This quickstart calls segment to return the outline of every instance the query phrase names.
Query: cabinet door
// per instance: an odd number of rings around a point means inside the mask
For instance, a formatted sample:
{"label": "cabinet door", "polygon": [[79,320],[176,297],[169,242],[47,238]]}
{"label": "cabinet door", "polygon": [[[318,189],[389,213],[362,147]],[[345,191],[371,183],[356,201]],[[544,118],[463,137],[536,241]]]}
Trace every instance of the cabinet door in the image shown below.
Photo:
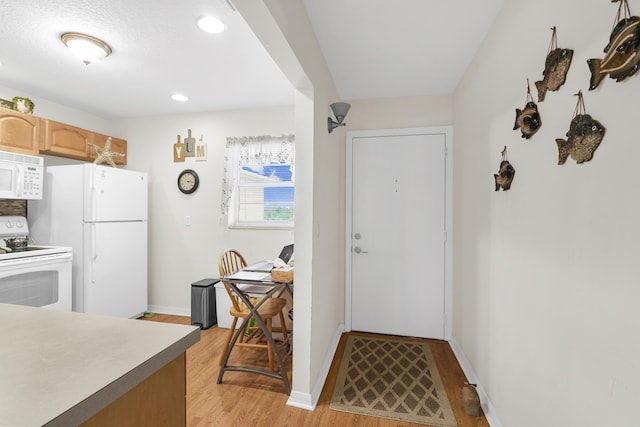
{"label": "cabinet door", "polygon": [[76,127],[50,120],[43,120],[45,125],[44,128],[45,135],[40,146],[40,153],[54,155],[82,160],[89,160],[89,150],[87,144],[89,137],[89,131]]}
{"label": "cabinet door", "polygon": [[10,110],[0,110],[0,150],[15,152],[31,155],[38,155],[40,140],[40,129],[39,124],[40,118]]}
{"label": "cabinet door", "polygon": [[[113,158],[114,162],[119,165],[127,165],[127,141],[122,139],[112,137],[110,150],[108,151],[124,154],[120,157],[114,155]],[[102,148],[104,148],[107,140],[109,136],[105,135],[96,133],[91,133],[90,137],[90,141]],[[90,161],[94,161],[98,154],[92,149],[94,148],[89,148]]]}

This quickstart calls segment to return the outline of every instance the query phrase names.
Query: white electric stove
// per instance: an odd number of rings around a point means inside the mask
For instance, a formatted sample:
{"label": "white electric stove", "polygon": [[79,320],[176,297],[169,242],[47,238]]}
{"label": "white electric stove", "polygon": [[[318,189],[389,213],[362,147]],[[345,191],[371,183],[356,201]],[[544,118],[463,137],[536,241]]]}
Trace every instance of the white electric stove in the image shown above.
{"label": "white electric stove", "polygon": [[0,216],[0,239],[4,239],[5,246],[0,242],[0,303],[8,303],[49,308],[67,311],[72,311],[72,247],[56,246],[29,245],[29,232],[26,218],[21,216]]}

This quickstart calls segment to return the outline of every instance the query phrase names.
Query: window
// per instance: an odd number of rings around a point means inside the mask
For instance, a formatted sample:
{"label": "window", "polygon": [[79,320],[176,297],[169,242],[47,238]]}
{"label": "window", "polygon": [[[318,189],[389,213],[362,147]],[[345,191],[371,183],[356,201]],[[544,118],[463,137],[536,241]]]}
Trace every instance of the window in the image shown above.
{"label": "window", "polygon": [[222,202],[222,213],[226,216],[229,227],[260,228],[292,228],[294,221],[294,136],[276,137],[263,136],[259,137],[227,138],[226,170],[224,176]]}

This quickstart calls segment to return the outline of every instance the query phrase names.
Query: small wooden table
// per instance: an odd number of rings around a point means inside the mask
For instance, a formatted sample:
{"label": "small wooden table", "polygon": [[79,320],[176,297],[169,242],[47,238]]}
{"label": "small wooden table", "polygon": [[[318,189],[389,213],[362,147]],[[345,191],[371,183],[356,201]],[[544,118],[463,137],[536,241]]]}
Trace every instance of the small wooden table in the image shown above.
{"label": "small wooden table", "polygon": [[[274,296],[279,297],[288,292],[293,298],[293,282],[285,283],[273,282],[269,273],[261,280],[252,280],[244,278],[239,278],[235,273],[228,276],[223,276],[220,280],[228,285],[239,297],[251,313],[245,318],[235,332],[225,354],[219,373],[217,383],[221,384],[225,371],[235,371],[259,374],[282,380],[287,396],[291,391],[291,386],[284,362],[286,358],[292,354],[292,331],[287,331],[287,338],[278,345],[268,329],[265,320],[258,314],[258,309],[267,299]],[[279,368],[278,372],[251,366],[228,365],[228,361],[231,353],[246,324],[251,320],[254,319],[261,329],[265,337],[274,350],[274,357]],[[254,295],[259,293],[264,296],[254,305],[249,297],[250,294]]]}

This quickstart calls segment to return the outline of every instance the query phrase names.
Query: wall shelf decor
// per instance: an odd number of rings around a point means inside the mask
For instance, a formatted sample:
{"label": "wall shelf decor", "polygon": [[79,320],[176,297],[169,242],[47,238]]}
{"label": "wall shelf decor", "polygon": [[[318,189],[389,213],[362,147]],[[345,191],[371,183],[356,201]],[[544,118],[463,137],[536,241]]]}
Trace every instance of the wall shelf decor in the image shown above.
{"label": "wall shelf decor", "polygon": [[495,191],[499,191],[501,187],[505,191],[509,190],[515,175],[515,169],[510,163],[507,159],[507,147],[505,146],[501,153],[501,160],[498,174],[494,174],[495,186]]}
{"label": "wall shelf decor", "polygon": [[520,129],[522,134],[522,138],[528,139],[538,131],[542,124],[540,114],[532,96],[528,78],[527,81],[527,91],[525,107],[521,110],[516,107],[516,117],[513,129],[514,130]]}
{"label": "wall shelf decor", "polygon": [[571,64],[573,53],[573,49],[563,49],[557,47],[557,42],[556,27],[551,27],[552,34],[548,52],[545,62],[545,67],[543,73],[543,79],[535,82],[538,93],[538,102],[544,101],[547,90],[556,91],[565,83],[566,77]]}
{"label": "wall shelf decor", "polygon": [[592,58],[587,60],[591,75],[589,90],[597,88],[606,75],[619,82],[631,76],[637,72],[640,61],[640,17],[631,15],[627,0],[611,0],[614,2],[620,2],[615,20],[616,23],[613,28],[610,37],[609,43],[604,49],[605,55],[603,59]]}
{"label": "wall shelf decor", "polygon": [[177,136],[177,141],[173,146],[173,154],[174,162],[184,162],[185,160],[185,144],[181,142],[181,138],[179,134]]}
{"label": "wall shelf decor", "polygon": [[570,128],[566,135],[568,139],[556,139],[559,156],[558,165],[564,164],[570,155],[578,164],[591,160],[595,151],[601,143],[606,131],[603,125],[586,113],[582,92],[580,91],[574,96],[578,96],[578,100],[570,126]]}

